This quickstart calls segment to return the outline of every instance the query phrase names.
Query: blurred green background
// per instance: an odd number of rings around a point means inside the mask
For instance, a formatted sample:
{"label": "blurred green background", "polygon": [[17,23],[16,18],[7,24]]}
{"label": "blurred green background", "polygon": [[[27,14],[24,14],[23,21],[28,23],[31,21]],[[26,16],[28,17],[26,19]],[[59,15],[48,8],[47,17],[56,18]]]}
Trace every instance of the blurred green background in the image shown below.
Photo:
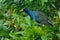
{"label": "blurred green background", "polygon": [[[0,0],[0,40],[60,40],[60,0],[21,0],[23,1],[17,0]],[[42,10],[44,13],[45,11],[45,13],[52,22],[54,26],[54,27],[45,26],[41,25],[43,26],[38,26],[38,22],[37,24],[34,20],[31,20],[30,16],[25,13],[26,12],[21,13],[20,10],[24,7],[26,7],[33,11],[34,10]],[[22,6],[23,5],[25,6]]]}

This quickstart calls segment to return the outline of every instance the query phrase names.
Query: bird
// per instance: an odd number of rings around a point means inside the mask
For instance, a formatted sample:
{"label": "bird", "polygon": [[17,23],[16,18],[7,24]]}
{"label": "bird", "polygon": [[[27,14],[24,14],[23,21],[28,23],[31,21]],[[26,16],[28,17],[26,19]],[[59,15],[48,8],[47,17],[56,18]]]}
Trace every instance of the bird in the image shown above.
{"label": "bird", "polygon": [[51,21],[48,17],[48,16],[43,13],[45,12],[39,11],[32,11],[27,8],[24,8],[20,11],[24,11],[26,13],[33,19],[38,23],[40,23],[44,25],[51,26],[52,26],[52,22]]}

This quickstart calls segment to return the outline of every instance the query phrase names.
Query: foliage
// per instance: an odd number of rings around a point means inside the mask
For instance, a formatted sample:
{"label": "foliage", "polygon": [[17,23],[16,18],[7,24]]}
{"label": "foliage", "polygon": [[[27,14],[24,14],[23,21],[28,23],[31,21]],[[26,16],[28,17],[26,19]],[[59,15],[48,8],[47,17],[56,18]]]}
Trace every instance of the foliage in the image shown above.
{"label": "foliage", "polygon": [[[17,0],[0,0],[0,39],[2,40],[6,39],[4,40],[60,40],[60,20],[59,22],[60,16],[60,1],[58,0],[21,0],[23,1]],[[26,7],[30,9],[31,10],[42,10],[44,13],[45,11],[45,13],[49,18],[49,20],[50,18],[52,22],[54,27],[50,27],[43,25],[45,26],[41,25],[39,27],[38,23],[37,23],[33,20],[31,20],[30,16],[28,16],[25,12],[21,13],[20,10],[23,8]]]}

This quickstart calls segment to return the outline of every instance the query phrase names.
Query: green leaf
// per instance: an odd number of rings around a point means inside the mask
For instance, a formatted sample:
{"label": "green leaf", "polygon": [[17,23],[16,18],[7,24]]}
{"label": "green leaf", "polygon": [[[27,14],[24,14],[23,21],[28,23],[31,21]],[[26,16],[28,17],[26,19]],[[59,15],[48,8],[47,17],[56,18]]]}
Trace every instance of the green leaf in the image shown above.
{"label": "green leaf", "polygon": [[41,0],[42,7],[45,3],[46,2],[48,2],[48,0]]}
{"label": "green leaf", "polygon": [[9,32],[4,30],[0,30],[0,36],[4,36],[9,37]]}
{"label": "green leaf", "polygon": [[46,36],[41,36],[42,40],[48,40]]}
{"label": "green leaf", "polygon": [[29,16],[27,16],[26,18],[25,16],[26,23],[29,25],[31,25],[31,20]]}
{"label": "green leaf", "polygon": [[20,39],[19,35],[15,35],[17,34],[11,32],[10,34],[9,32],[10,37],[12,37],[14,39]]}
{"label": "green leaf", "polygon": [[58,12],[59,17],[60,19],[60,9]]}
{"label": "green leaf", "polygon": [[60,33],[59,33],[57,34],[56,34],[60,39]]}

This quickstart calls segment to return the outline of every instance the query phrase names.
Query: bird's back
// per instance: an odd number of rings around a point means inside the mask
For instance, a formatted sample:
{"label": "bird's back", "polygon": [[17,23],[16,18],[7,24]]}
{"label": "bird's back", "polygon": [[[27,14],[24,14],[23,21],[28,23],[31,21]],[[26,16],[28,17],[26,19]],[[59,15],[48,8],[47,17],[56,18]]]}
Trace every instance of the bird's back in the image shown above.
{"label": "bird's back", "polygon": [[42,12],[40,11],[32,11],[35,15],[35,20],[39,23],[41,23],[47,25],[52,25],[51,21],[47,18],[49,17]]}

